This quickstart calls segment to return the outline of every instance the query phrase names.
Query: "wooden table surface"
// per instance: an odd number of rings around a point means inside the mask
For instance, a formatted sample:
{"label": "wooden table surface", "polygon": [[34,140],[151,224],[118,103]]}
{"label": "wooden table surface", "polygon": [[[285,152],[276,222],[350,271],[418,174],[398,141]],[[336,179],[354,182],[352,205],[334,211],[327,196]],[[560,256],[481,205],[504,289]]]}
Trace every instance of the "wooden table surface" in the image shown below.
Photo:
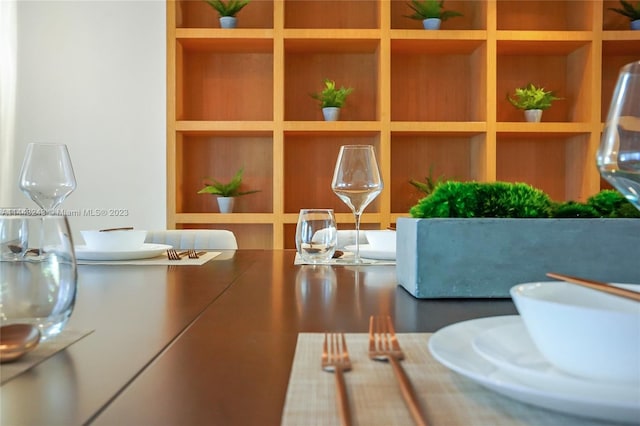
{"label": "wooden table surface", "polygon": [[79,285],[76,306],[68,327],[95,332],[0,387],[0,422],[3,426],[18,425],[279,425],[298,333],[331,331],[366,332],[370,314],[392,314],[398,332],[433,332],[446,325],[467,319],[517,313],[510,300],[418,300],[397,285],[394,266],[333,267],[293,266],[295,250],[239,250],[225,260],[213,260],[202,266],[79,266]]}

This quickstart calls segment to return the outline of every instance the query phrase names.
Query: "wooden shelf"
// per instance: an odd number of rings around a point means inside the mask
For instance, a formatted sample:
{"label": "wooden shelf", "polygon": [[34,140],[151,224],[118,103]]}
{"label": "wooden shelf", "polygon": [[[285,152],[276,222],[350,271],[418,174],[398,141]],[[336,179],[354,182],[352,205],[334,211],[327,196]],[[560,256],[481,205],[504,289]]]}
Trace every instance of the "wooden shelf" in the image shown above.
{"label": "wooden shelf", "polygon": [[[242,248],[293,248],[298,210],[311,207],[334,208],[341,229],[353,228],[353,215],[329,188],[339,146],[352,143],[374,145],[386,188],[362,216],[363,229],[383,228],[408,215],[408,210],[423,196],[407,181],[426,177],[486,181],[504,180],[530,183],[559,200],[583,200],[600,190],[601,180],[593,164],[602,126],[620,67],[640,58],[640,31],[629,31],[627,21],[607,9],[619,6],[615,0],[447,0],[445,9],[461,11],[464,15],[444,22],[440,31],[423,31],[420,22],[406,17],[411,11],[404,0],[255,0],[239,13],[239,29],[220,29],[216,15],[205,2],[185,0],[167,1],[167,212],[169,228],[222,228],[234,231]],[[262,191],[237,199],[237,214],[220,214],[212,196],[197,194],[206,175],[225,181],[240,167],[245,167],[244,187]],[[524,123],[523,114],[508,103],[506,95],[530,81],[563,97],[544,113],[542,123]],[[323,122],[319,104],[308,95],[321,89],[324,77],[355,89],[341,113],[341,122]]]}

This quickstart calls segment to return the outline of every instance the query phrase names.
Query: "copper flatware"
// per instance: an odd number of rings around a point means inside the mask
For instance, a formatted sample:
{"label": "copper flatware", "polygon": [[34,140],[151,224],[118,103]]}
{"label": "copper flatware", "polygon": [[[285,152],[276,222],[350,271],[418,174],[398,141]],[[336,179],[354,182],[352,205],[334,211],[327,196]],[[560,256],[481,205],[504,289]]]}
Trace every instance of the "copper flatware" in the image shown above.
{"label": "copper flatware", "polygon": [[416,393],[404,369],[399,361],[404,359],[404,354],[399,345],[392,322],[391,318],[387,316],[378,317],[370,316],[369,341],[369,358],[378,361],[386,361],[390,363],[399,382],[402,395],[414,421],[417,425],[424,426],[428,425],[426,418],[422,412],[420,406]]}
{"label": "copper flatware", "polygon": [[119,227],[115,228],[108,228],[99,230],[98,232],[106,232],[119,231],[128,230],[132,230],[135,228],[133,227]]}
{"label": "copper flatware", "polygon": [[321,362],[323,371],[333,372],[335,376],[336,382],[337,399],[340,411],[341,422],[344,426],[348,426],[352,424],[351,415],[343,372],[351,370],[351,363],[347,349],[345,337],[343,333],[337,334],[329,334],[325,333],[324,338]]}
{"label": "copper flatware", "polygon": [[0,327],[0,362],[9,362],[17,360],[37,346],[40,340],[41,336],[39,329],[34,325],[21,323],[7,325]]}
{"label": "copper flatware", "polygon": [[635,291],[614,286],[607,283],[561,274],[550,272],[546,274],[549,277],[561,280],[570,283],[586,287],[603,292],[625,298],[640,302],[640,293]]}
{"label": "copper flatware", "polygon": [[182,257],[188,254],[188,251],[184,251],[179,253],[174,249],[167,249],[167,256],[169,260],[181,260]]}

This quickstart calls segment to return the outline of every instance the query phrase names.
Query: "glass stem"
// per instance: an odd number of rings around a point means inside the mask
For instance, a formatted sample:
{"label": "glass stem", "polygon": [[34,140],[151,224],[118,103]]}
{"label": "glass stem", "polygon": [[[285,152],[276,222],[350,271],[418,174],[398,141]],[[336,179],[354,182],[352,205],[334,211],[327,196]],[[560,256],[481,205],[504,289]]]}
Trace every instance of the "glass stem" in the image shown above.
{"label": "glass stem", "polygon": [[361,214],[356,212],[354,212],[355,221],[356,237],[356,241],[355,245],[356,247],[354,261],[356,262],[360,262],[360,257],[359,253],[360,245],[360,240],[359,236],[360,230],[360,222]]}

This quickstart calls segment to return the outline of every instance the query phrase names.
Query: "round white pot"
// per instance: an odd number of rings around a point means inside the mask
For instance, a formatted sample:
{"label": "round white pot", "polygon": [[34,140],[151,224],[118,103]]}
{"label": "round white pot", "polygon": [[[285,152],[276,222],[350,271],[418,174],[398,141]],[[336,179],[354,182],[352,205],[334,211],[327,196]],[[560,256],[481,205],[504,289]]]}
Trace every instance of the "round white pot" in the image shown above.
{"label": "round white pot", "polygon": [[326,108],[322,108],[323,115],[325,121],[335,121],[339,120],[340,108],[336,107],[324,107]]}
{"label": "round white pot", "polygon": [[221,28],[236,28],[237,24],[237,18],[235,17],[228,16],[224,16],[219,18]]}
{"label": "round white pot", "polygon": [[219,208],[220,213],[232,213],[234,205],[235,199],[234,197],[217,197],[217,200]]}
{"label": "round white pot", "polygon": [[441,19],[437,18],[428,18],[423,20],[423,26],[425,30],[438,30],[440,27],[441,23]]}
{"label": "round white pot", "polygon": [[544,112],[540,109],[534,109],[530,110],[524,110],[525,120],[528,122],[540,122],[542,117],[542,112]]}
{"label": "round white pot", "polygon": [[638,19],[630,22],[630,26],[631,30],[640,30],[640,19]]}

